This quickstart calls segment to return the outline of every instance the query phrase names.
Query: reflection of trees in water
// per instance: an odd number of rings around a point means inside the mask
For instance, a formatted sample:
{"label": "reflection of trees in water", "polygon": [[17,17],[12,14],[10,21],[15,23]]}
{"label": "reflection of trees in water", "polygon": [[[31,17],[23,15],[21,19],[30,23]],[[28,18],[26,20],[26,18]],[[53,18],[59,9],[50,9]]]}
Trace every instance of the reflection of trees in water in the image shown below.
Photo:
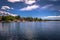
{"label": "reflection of trees in water", "polygon": [[[39,35],[43,32],[40,31],[42,31],[42,23],[40,22],[36,23],[38,22],[22,22],[24,23],[16,22],[12,22],[10,23],[0,23],[0,40],[35,40],[39,40],[40,37],[40,39],[44,36]],[[41,27],[39,27],[40,25]],[[20,26],[21,26],[21,27],[20,28]],[[36,38],[37,39],[35,39],[35,38]]]}
{"label": "reflection of trees in water", "polygon": [[[4,23],[0,23],[0,36],[1,40],[6,40],[4,39],[9,40],[17,40],[18,38],[19,33],[20,29],[20,23],[16,23],[14,22],[10,23],[6,23],[2,22]],[[1,39],[1,37],[2,37],[2,38]]]}
{"label": "reflection of trees in water", "polygon": [[4,22],[0,23],[0,36],[1,40],[7,40],[8,35],[9,37],[10,27],[10,23],[7,23]]}
{"label": "reflection of trees in water", "polygon": [[6,23],[2,22],[2,30],[0,31],[4,32],[2,33],[6,35],[9,34],[10,30],[10,23]]}

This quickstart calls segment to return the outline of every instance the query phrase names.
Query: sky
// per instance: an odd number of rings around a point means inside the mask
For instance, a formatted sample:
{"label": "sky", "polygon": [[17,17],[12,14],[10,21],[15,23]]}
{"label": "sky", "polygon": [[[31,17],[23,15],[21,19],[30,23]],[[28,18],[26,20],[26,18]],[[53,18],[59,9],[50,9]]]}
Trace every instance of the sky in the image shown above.
{"label": "sky", "polygon": [[23,17],[32,17],[45,18],[52,18],[53,19],[54,18],[59,19],[60,17],[60,0],[0,0],[0,10],[3,11],[9,12],[15,14],[17,14]]}

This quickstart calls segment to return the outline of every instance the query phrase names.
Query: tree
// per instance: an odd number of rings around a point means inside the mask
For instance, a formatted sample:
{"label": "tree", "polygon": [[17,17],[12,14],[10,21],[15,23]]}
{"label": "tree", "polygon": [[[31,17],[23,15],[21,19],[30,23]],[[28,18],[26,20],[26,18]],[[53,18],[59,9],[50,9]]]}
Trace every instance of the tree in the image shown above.
{"label": "tree", "polygon": [[34,21],[41,21],[43,19],[39,18],[34,18]]}
{"label": "tree", "polygon": [[29,21],[33,21],[33,18],[31,17],[27,17],[26,20]]}
{"label": "tree", "polygon": [[20,18],[20,16],[14,16],[16,17],[14,18],[19,20]]}
{"label": "tree", "polygon": [[2,20],[5,21],[10,21],[8,20],[12,21],[16,19],[12,16],[2,16]]}

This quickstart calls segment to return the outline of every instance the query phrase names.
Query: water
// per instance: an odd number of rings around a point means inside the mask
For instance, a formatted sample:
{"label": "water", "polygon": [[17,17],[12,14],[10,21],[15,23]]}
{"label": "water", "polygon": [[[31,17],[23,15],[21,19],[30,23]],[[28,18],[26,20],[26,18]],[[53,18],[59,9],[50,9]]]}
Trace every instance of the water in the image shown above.
{"label": "water", "polygon": [[60,21],[47,21],[45,22],[16,22],[4,23],[0,23],[0,40],[60,40]]}

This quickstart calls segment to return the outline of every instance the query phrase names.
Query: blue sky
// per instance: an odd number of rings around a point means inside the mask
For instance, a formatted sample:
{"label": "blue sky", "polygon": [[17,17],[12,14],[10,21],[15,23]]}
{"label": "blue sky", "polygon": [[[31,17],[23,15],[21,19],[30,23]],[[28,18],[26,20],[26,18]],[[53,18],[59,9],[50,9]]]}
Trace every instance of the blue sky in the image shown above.
{"label": "blue sky", "polygon": [[60,0],[0,0],[0,10],[9,12],[15,14],[17,14],[24,17],[36,17],[40,18],[40,17],[53,16],[60,16]]}

